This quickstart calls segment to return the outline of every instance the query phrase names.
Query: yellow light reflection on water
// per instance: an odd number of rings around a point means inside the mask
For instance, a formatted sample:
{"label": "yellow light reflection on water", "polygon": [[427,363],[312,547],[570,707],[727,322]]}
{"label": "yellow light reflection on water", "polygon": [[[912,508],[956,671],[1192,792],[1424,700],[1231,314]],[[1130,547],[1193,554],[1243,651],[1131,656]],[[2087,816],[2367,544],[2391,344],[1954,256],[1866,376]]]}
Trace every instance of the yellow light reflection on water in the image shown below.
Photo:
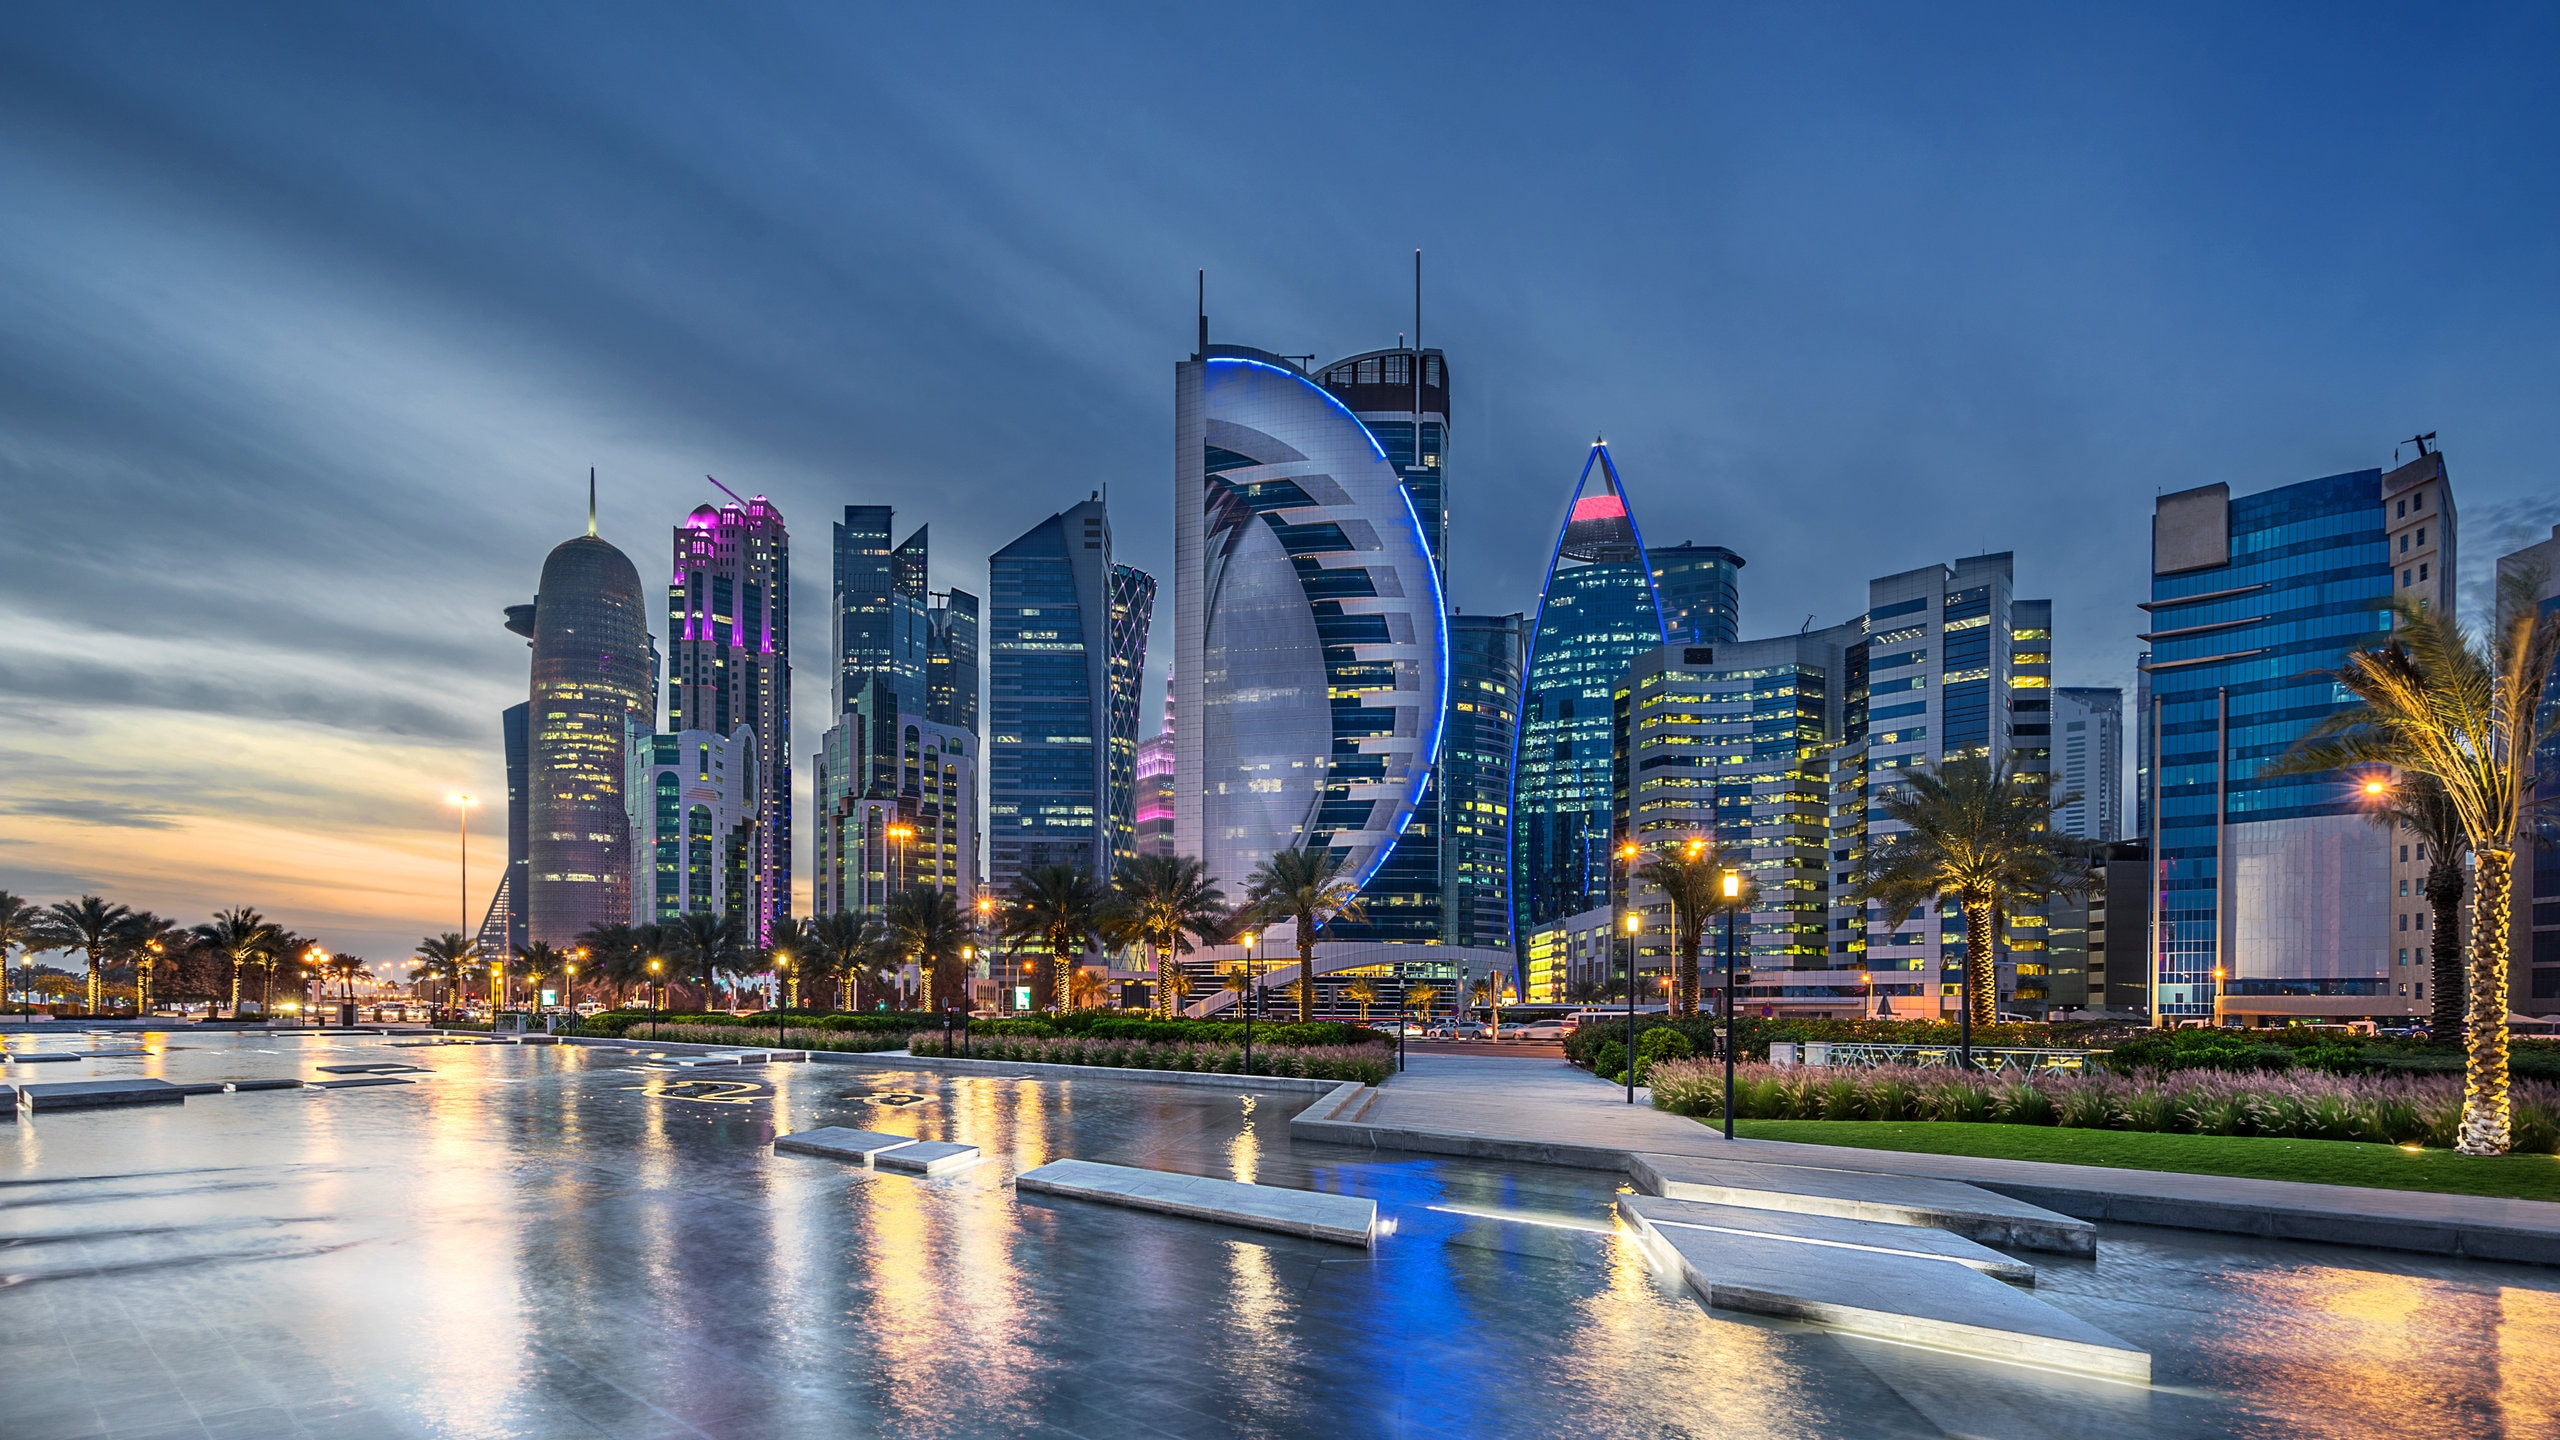
{"label": "yellow light reflection on water", "polygon": [[1228,1145],[1228,1158],[1232,1180],[1244,1183],[1258,1183],[1261,1147],[1254,1119],[1257,1102],[1254,1096],[1245,1096],[1242,1102],[1243,1124],[1239,1132]]}

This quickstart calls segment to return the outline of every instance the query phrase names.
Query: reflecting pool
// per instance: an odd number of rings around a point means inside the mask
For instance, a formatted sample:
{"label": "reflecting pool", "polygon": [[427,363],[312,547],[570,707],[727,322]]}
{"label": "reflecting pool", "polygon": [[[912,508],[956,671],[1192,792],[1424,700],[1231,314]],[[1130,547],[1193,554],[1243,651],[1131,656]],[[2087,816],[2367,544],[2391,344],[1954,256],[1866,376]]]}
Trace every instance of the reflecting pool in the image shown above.
{"label": "reflecting pool", "polygon": [[[182,1105],[36,1115],[0,1127],[0,1434],[18,1440],[74,1436],[1320,1436],[1830,1436],[2553,1435],[2560,1427],[2560,1276],[2540,1270],[2106,1226],[2095,1263],[2038,1256],[2040,1295],[2155,1353],[2153,1387],[2079,1380],[1704,1309],[1649,1263],[1614,1217],[1612,1176],[1290,1144],[1285,1120],[1307,1097],[1102,1080],[966,1078],[841,1064],[681,1070],[642,1055],[540,1046],[418,1044],[406,1036],[12,1038],[17,1049],[142,1048],[145,1053],[11,1070],[11,1079],[350,1077],[321,1067],[414,1066],[397,1086],[203,1095]],[[1012,1192],[1015,1172],[1066,1156],[1371,1195],[1394,1228],[1374,1252]],[[981,1145],[989,1163],[927,1181],[769,1151],[773,1134],[832,1123]]]}

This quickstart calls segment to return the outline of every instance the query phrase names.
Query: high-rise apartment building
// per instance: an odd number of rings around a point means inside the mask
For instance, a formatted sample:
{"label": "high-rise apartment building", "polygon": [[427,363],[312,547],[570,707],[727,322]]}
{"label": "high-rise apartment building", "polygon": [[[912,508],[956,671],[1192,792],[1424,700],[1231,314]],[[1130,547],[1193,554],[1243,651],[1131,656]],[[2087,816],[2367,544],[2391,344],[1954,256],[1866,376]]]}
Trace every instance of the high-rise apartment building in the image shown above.
{"label": "high-rise apartment building", "polygon": [[1168,680],[1162,726],[1156,735],[1140,743],[1134,768],[1136,796],[1136,849],[1140,855],[1169,856],[1174,855],[1174,813],[1176,789],[1173,690]]}
{"label": "high-rise apartment building", "polygon": [[2052,736],[2057,798],[2070,799],[2055,811],[2054,829],[2078,839],[2101,842],[2121,839],[2124,696],[2121,687],[2058,687],[2053,690]]}
{"label": "high-rise apartment building", "polygon": [[759,791],[766,770],[754,726],[742,722],[727,736],[695,729],[652,736],[632,808],[637,859],[631,921],[635,924],[669,923],[689,914],[731,915],[761,913],[760,841],[768,809]]}
{"label": "high-rise apartment building", "polygon": [[[530,707],[521,702],[502,712],[502,737],[507,779],[507,815],[508,861],[476,939],[480,955],[510,956],[527,943],[530,806]],[[508,609],[508,628],[530,637],[534,606],[515,606]]]}
{"label": "high-rise apartment building", "polygon": [[[1233,892],[1258,865],[1283,848],[1324,847],[1342,856],[1348,875],[1365,886],[1387,865],[1409,827],[1437,818],[1421,808],[1440,749],[1446,705],[1448,632],[1433,538],[1382,443],[1341,400],[1284,357],[1242,347],[1205,345],[1176,369],[1175,654],[1171,665],[1178,693],[1176,843]],[[1437,906],[1425,922],[1436,939]]]}
{"label": "high-rise apartment building", "polygon": [[1509,854],[1511,779],[1526,631],[1525,617],[1517,612],[1504,615],[1452,614],[1449,618],[1452,673],[1446,735],[1438,768],[1444,944],[1513,950],[1509,897]]}
{"label": "high-rise apartment building", "polygon": [[[1105,882],[1135,845],[1135,741],[1137,698],[1153,592],[1152,578],[1113,563],[1108,513],[1098,494],[1039,523],[990,558],[988,626],[989,882],[1001,891],[1036,866],[1066,863]],[[1126,753],[1115,762],[1115,736],[1126,738]]]}
{"label": "high-rise apartment building", "polygon": [[2154,1009],[2163,1017],[2258,1022],[2296,1018],[2377,1018],[2425,1012],[2425,936],[2395,930],[2424,912],[2422,899],[2398,900],[2393,882],[2424,876],[2423,864],[2395,860],[2393,837],[2363,814],[2350,775],[2267,776],[2266,764],[2351,701],[2329,677],[2351,653],[2389,639],[2389,600],[2398,595],[2438,608],[2454,604],[2456,518],[2441,456],[2429,453],[2395,469],[2355,471],[2237,497],[2222,483],[2161,496],[2155,506],[2146,711],[2136,718],[2152,828]]}
{"label": "high-rise apartment building", "polygon": [[[1756,898],[1751,912],[1737,920],[1736,955],[1753,972],[1747,995],[1858,1001],[1853,967],[1835,963],[1832,951],[1828,769],[1832,749],[1844,734],[1849,652],[1864,642],[1862,626],[1852,623],[1771,639],[1708,645],[1674,641],[1635,660],[1613,695],[1620,782],[1615,829],[1652,854],[1674,853],[1691,840],[1705,841],[1719,866],[1743,872]],[[1674,955],[1672,907],[1660,891],[1638,882],[1630,902],[1643,916],[1637,972],[1669,972]]]}
{"label": "high-rise apartment building", "polygon": [[1725,547],[1684,543],[1678,546],[1650,548],[1648,556],[1668,641],[1713,644],[1734,641],[1740,637],[1738,572],[1746,563],[1742,557]]}
{"label": "high-rise apartment building", "polygon": [[673,533],[674,566],[668,592],[667,724],[671,730],[726,737],[742,726],[754,732],[760,773],[751,789],[761,807],[751,822],[751,896],[739,912],[754,916],[748,932],[759,945],[771,937],[773,921],[790,916],[792,903],[789,554],[787,530],[778,509],[763,495],[719,506],[699,505]]}
{"label": "high-rise apartment building", "polygon": [[[2538,843],[2518,847],[2513,878],[2514,905],[2510,921],[2511,1008],[2536,1015],[2560,1014],[2560,823],[2546,817],[2560,806],[2560,733],[2555,733],[2540,753],[2537,797],[2549,808],[2537,825]],[[2539,610],[2538,626],[2560,626],[2560,526],[2555,526],[2551,538],[2500,557],[2496,572],[2501,591],[2496,601],[2502,627],[2513,615],[2509,605],[2531,603]],[[2560,732],[2560,663],[2541,685],[2541,723]]]}
{"label": "high-rise apartment building", "polygon": [[526,903],[528,940],[570,949],[589,926],[627,921],[631,907],[633,846],[628,808],[630,782],[656,721],[657,656],[649,629],[648,608],[636,569],[621,550],[595,536],[592,501],[588,533],[558,545],[546,559],[531,616],[532,643]]}
{"label": "high-rise apartment building", "polygon": [[1612,902],[1614,895],[1612,747],[1613,694],[1631,662],[1664,643],[1665,635],[1644,547],[1605,443],[1594,443],[1578,476],[1528,641],[1512,778],[1510,894],[1516,936]]}

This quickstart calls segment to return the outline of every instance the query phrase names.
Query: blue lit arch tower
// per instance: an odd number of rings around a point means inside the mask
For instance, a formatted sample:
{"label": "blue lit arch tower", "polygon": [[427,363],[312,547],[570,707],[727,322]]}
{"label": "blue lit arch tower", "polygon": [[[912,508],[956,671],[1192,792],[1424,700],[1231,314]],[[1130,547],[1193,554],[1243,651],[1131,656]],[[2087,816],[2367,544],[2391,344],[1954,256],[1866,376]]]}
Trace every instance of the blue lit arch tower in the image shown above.
{"label": "blue lit arch tower", "polygon": [[1595,442],[1585,460],[1550,566],[1529,641],[1512,778],[1510,867],[1515,938],[1543,925],[1607,904],[1611,898],[1612,688],[1635,658],[1665,643],[1665,630],[1642,541],[1605,443]]}
{"label": "blue lit arch tower", "polygon": [[1365,884],[1387,860],[1420,804],[1439,749],[1447,698],[1448,638],[1435,555],[1422,521],[1386,452],[1351,410],[1286,358],[1242,347],[1209,346],[1177,367],[1176,506],[1176,843],[1234,895],[1254,868],[1277,850],[1321,845],[1343,856],[1350,875]]}

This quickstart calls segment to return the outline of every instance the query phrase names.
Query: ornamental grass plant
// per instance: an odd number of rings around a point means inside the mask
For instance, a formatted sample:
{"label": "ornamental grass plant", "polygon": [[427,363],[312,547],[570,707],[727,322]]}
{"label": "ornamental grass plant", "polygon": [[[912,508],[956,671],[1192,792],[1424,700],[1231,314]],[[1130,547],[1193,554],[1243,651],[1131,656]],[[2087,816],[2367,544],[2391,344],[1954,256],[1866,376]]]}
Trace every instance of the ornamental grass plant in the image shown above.
{"label": "ornamental grass plant", "polygon": [[[1735,1112],[1740,1118],[1991,1123],[2210,1135],[2319,1139],[2452,1148],[2460,1137],[2463,1080],[2453,1075],[2343,1075],[2304,1070],[2276,1074],[2195,1070],[2125,1074],[2052,1072],[2029,1079],[2008,1079],[1941,1068],[1880,1067],[1856,1069],[1779,1068],[1757,1063],[1740,1066],[1735,1076]],[[1660,1109],[1701,1118],[1721,1114],[1724,1074],[1720,1061],[1671,1058],[1650,1068],[1653,1103]],[[2521,1081],[2515,1088],[2514,1150],[2532,1153],[2560,1153],[2560,1085]]]}
{"label": "ornamental grass plant", "polygon": [[[1155,1041],[1098,1037],[972,1034],[964,1051],[971,1058],[1033,1063],[1228,1074],[1245,1074],[1242,1044]],[[1392,1068],[1392,1053],[1381,1045],[1266,1045],[1257,1043],[1252,1052],[1252,1074],[1381,1084]],[[907,1038],[907,1050],[918,1056],[946,1055],[943,1031],[918,1031]]]}

